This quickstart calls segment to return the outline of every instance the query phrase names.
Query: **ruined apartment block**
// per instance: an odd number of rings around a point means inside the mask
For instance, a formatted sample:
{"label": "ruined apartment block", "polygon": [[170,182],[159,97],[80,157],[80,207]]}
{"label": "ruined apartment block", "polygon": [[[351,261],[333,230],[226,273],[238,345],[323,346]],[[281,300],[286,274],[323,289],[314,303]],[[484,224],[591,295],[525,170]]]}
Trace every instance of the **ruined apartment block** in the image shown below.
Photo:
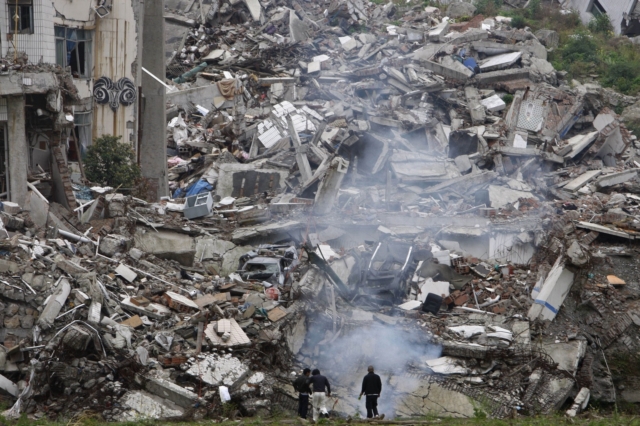
{"label": "ruined apartment block", "polygon": [[137,1],[111,0],[100,2],[89,0],[59,1],[19,0],[0,3],[0,48],[4,59],[0,82],[0,138],[2,157],[0,179],[0,192],[5,198],[24,205],[27,188],[27,176],[50,172],[52,180],[42,180],[38,186],[41,192],[68,206],[74,202],[69,192],[70,181],[79,182],[80,172],[78,160],[95,138],[107,133],[122,137],[122,141],[138,150],[140,66],[142,39],[139,34],[143,26],[135,20],[140,14],[140,5]]}

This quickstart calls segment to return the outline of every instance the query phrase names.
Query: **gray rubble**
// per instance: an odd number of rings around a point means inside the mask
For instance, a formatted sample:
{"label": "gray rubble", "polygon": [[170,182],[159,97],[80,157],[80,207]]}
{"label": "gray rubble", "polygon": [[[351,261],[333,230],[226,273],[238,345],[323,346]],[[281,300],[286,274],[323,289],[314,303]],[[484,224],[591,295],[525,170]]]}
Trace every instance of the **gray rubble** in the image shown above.
{"label": "gray rubble", "polygon": [[337,396],[331,415],[347,418],[363,410],[353,389],[369,363],[383,374],[387,391],[381,407],[389,417],[436,416],[474,417],[479,407],[495,418],[563,412],[573,418],[590,403],[640,402],[639,385],[615,383],[608,361],[619,352],[638,353],[640,318],[636,239],[640,239],[640,145],[601,86],[570,82],[547,61],[547,50],[557,46],[558,34],[553,30],[530,31],[511,28],[506,17],[473,17],[475,6],[456,2],[442,9],[341,0],[325,6],[295,2],[225,1],[192,10],[169,10],[164,18],[183,27],[184,36],[170,58],[165,81],[175,89],[167,93],[167,177],[172,197],[144,200],[122,190],[83,183],[89,198],[71,209],[48,200],[30,183],[27,204],[3,203],[0,239],[0,396],[12,406],[7,417],[68,418],[91,410],[107,421],[176,420],[296,413],[297,402],[291,375],[306,367],[318,367],[328,376]]}

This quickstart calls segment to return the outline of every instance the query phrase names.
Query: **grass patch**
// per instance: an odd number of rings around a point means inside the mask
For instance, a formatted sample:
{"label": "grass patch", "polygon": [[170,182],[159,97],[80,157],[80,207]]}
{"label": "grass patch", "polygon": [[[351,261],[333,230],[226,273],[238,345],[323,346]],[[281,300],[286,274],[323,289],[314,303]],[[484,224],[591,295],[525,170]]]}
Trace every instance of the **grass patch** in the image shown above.
{"label": "grass patch", "polygon": [[559,34],[560,44],[548,54],[548,59],[554,66],[556,70],[568,72],[567,78],[581,80],[593,77],[605,87],[609,87],[621,93],[634,96],[640,93],[640,46],[634,45],[625,37],[616,37],[612,30],[612,26],[607,14],[596,17],[587,25],[583,25],[577,13],[561,14],[557,6],[546,0],[530,0],[525,9],[507,9],[503,0],[475,0],[476,13],[489,16],[504,15],[512,18],[511,26],[515,28],[530,27],[533,32],[543,28],[555,30]]}
{"label": "grass patch", "polygon": [[497,14],[503,6],[503,0],[476,0],[474,4],[476,7],[476,14],[482,14],[486,16],[492,16]]}
{"label": "grass patch", "polygon": [[[453,426],[547,426],[551,424],[560,425],[587,426],[606,426],[615,425],[640,426],[640,420],[637,416],[619,415],[605,416],[598,412],[587,412],[585,416],[572,419],[568,419],[561,415],[533,417],[498,420],[486,418],[481,414],[470,419],[442,418],[434,417],[395,419],[399,421],[413,420],[418,424],[427,424]],[[208,426],[215,424],[219,426],[258,425],[281,426],[304,425],[309,423],[300,423],[295,419],[261,419],[246,418],[238,421],[213,422],[209,420],[186,422],[148,421],[119,423],[107,423],[92,419],[68,423],[56,422],[25,422],[29,420],[19,420],[15,422],[7,422],[8,425],[30,426],[34,424],[46,426],[168,426]],[[331,419],[320,419],[318,424],[329,426],[343,426],[347,424],[345,420]],[[363,422],[358,419],[353,419],[349,426],[360,426],[371,425],[372,423]]]}

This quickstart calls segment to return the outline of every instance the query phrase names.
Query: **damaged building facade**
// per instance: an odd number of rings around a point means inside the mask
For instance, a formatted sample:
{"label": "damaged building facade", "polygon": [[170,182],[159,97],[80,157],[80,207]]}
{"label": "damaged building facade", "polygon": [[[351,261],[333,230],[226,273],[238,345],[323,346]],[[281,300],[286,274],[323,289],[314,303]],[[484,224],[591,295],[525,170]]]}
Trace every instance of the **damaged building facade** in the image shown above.
{"label": "damaged building facade", "polygon": [[593,19],[601,15],[607,15],[611,22],[615,34],[622,35],[626,35],[630,37],[640,35],[640,3],[636,0],[561,0],[560,3],[567,9],[577,11],[584,24],[587,24]]}
{"label": "damaged building facade", "polygon": [[21,1],[3,1],[0,5],[0,31],[3,35],[0,47],[4,59],[0,76],[0,121],[3,155],[1,192],[5,199],[24,205],[28,178],[35,176],[40,177],[38,187],[40,191],[68,207],[74,205],[69,179],[78,184],[81,180],[82,170],[78,161],[97,137],[107,134],[123,137],[121,141],[138,150],[140,130],[140,99],[143,20],[138,18],[144,13],[139,2],[123,0],[91,1]]}
{"label": "damaged building facade", "polygon": [[[64,146],[77,125],[75,104],[91,110],[92,135],[120,132],[97,127],[102,113],[136,141],[144,159],[159,155],[166,171],[168,197],[143,199],[99,185],[51,198],[36,174],[20,190],[25,201],[3,202],[0,220],[0,399],[8,405],[7,418],[70,418],[91,411],[107,421],[258,417],[295,413],[299,401],[291,382],[304,367],[319,368],[332,382],[331,415],[344,418],[365,412],[357,396],[368,365],[373,364],[384,382],[380,410],[390,418],[436,416],[505,418],[556,413],[577,417],[595,400],[601,407],[640,402],[640,381],[628,367],[640,349],[640,318],[637,240],[640,236],[640,144],[616,110],[640,105],[637,97],[625,96],[590,81],[570,81],[548,61],[549,50],[557,46],[558,34],[550,28],[536,32],[512,28],[510,17],[473,15],[472,5],[456,2],[439,7],[344,0],[323,4],[283,0],[277,3],[231,1],[150,3],[144,14],[164,22],[145,29],[143,43],[166,27],[165,44],[144,58],[127,56],[121,72],[102,69],[86,81],[30,56],[26,65],[8,61],[0,85],[6,105],[8,148],[25,152],[25,167],[32,169],[31,123],[40,124],[49,147]],[[128,75],[163,119],[153,128],[114,92]],[[115,3],[93,5],[92,50],[94,57],[102,21],[117,16]],[[75,13],[60,5],[54,11],[61,26]],[[143,145],[149,135],[162,149],[150,150]]]}

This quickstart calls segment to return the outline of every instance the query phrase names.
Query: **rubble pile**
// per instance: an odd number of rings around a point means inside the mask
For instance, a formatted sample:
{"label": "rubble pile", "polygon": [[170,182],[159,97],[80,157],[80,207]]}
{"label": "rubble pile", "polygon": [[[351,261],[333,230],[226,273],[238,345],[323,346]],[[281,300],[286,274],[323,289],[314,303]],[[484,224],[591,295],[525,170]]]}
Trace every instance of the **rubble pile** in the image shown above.
{"label": "rubble pile", "polygon": [[543,414],[562,409],[571,417],[585,409],[590,399],[605,403],[640,400],[632,381],[615,385],[608,359],[621,351],[636,353],[640,345],[636,238],[640,238],[639,142],[613,110],[637,101],[594,84],[569,81],[546,60],[559,37],[551,30],[532,32],[510,28],[510,18],[473,16],[472,4],[454,3],[446,8],[371,3],[357,0],[299,4],[296,0],[267,3],[247,0],[222,2],[192,11],[169,10],[169,18],[189,26],[167,69],[167,153],[171,196],[151,203],[106,187],[74,192],[78,207],[72,210],[47,200],[32,184],[25,206],[3,203],[0,242],[0,398],[12,406],[5,416],[72,417],[90,411],[109,421],[250,416],[296,411],[298,394],[292,388],[292,373],[304,367],[319,367],[335,388],[331,412],[346,417],[363,409],[357,399],[361,377],[370,363],[382,374],[385,397],[379,403],[389,416],[475,416],[479,406],[493,417]]}

